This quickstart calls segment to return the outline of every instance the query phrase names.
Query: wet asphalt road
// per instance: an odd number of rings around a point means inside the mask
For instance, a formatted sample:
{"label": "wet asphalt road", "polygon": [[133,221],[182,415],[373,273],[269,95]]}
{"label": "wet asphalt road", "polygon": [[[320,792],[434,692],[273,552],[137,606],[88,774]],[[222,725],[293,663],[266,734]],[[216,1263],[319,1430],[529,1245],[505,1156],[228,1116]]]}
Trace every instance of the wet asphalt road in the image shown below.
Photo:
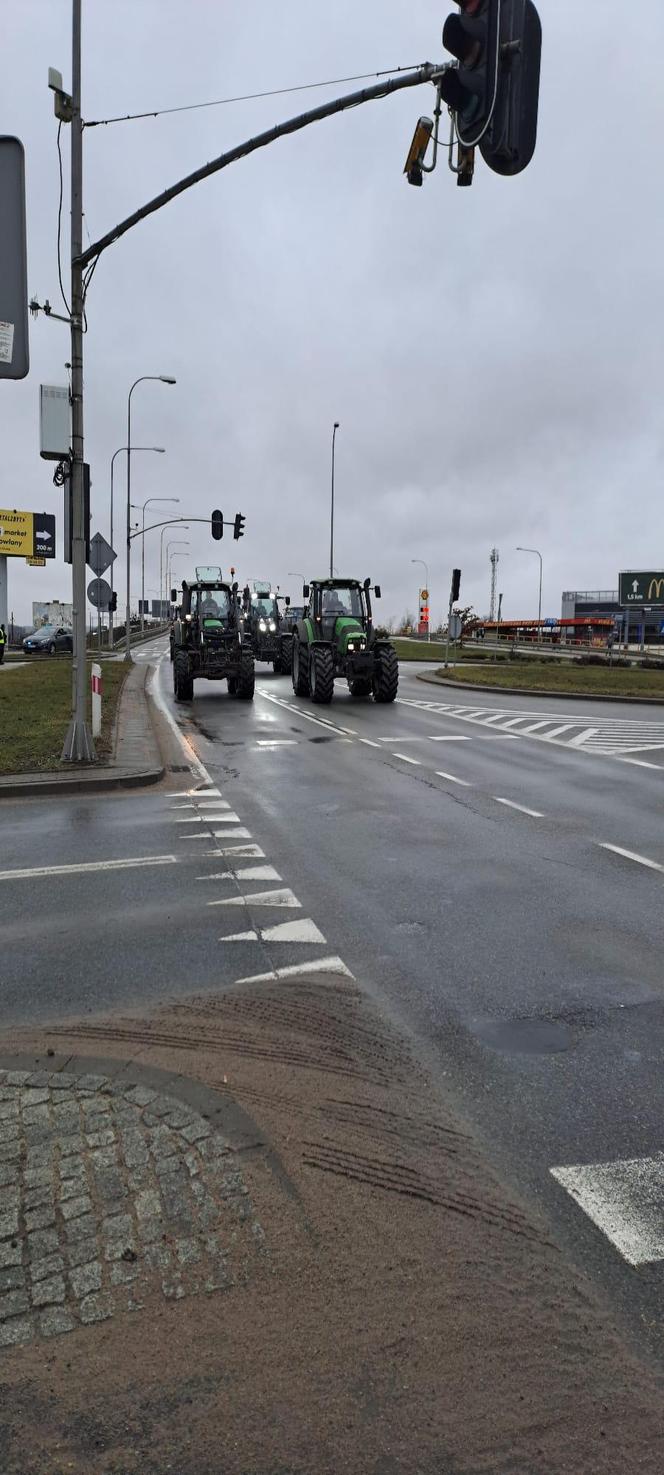
{"label": "wet asphalt road", "polygon": [[[260,666],[254,704],[231,702],[222,686],[199,684],[191,709],[173,707],[168,660],[158,666],[156,693],[210,776],[172,774],[173,791],[2,803],[2,871],[104,863],[101,869],[0,880],[1,971],[0,1018],[4,1024],[137,1006],[149,1000],[222,988],[239,978],[332,957],[352,970],[382,1006],[415,1034],[442,1087],[473,1122],[499,1168],[543,1211],[578,1261],[606,1288],[635,1336],[658,1350],[664,1303],[664,1171],[660,1185],[656,1161],[664,1149],[661,1072],[664,1031],[664,710],[485,695],[447,691],[421,682],[414,667],[402,667],[399,703],[390,709],[352,700],[338,683],[334,705],[322,710],[294,698],[289,681]],[[553,1168],[628,1161],[647,1163],[635,1191],[619,1167],[593,1218],[552,1175]],[[241,898],[266,890],[278,893],[267,905],[246,904]],[[187,791],[199,783],[220,791],[193,803]],[[186,760],[173,748],[173,767]]]}

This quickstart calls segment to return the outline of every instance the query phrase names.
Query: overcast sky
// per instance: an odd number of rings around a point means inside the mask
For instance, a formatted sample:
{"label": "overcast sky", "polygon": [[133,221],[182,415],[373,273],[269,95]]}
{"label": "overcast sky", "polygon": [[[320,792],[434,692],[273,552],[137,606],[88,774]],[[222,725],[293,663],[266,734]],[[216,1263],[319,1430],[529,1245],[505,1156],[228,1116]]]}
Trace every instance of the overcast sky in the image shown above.
{"label": "overcast sky", "polygon": [[[664,5],[642,0],[637,38],[622,0],[540,0],[544,39],[539,141],[533,162],[521,178],[501,180],[480,161],[472,190],[459,190],[443,164],[420,191],[407,187],[402,170],[414,123],[434,105],[430,86],[365,106],[275,145],[198,186],[136,229],[102,256],[90,290],[85,348],[85,433],[93,484],[93,528],[109,536],[109,461],[125,440],[127,388],[141,374],[174,374],[178,385],[143,384],[133,397],[133,443],[166,446],[167,455],[137,455],[131,468],[134,500],[177,495],[181,514],[246,513],[246,538],[214,544],[204,524],[190,524],[190,553],[175,565],[179,578],[197,562],[235,562],[240,579],[266,577],[296,595],[295,571],[310,576],[328,566],[331,433],[338,419],[336,564],[340,573],[381,581],[384,616],[415,608],[420,571],[411,558],[429,562],[433,620],[446,608],[452,564],[463,569],[462,600],[488,613],[491,545],[499,547],[504,618],[536,614],[537,560],[514,551],[517,543],[539,547],[544,557],[544,614],[559,614],[563,588],[616,588],[619,567],[661,566],[664,557],[662,299],[664,268],[662,187]],[[339,0],[325,7],[303,0],[254,0],[241,6],[210,0],[84,0],[83,113],[88,120],[441,59],[441,25],[450,6],[431,0]],[[84,134],[85,221],[92,240],[169,183],[242,139],[348,86],[97,128]],[[70,0],[0,0],[4,33],[0,132],[19,135],[27,150],[29,291],[59,307],[56,258],[58,174],[49,64],[71,81]],[[70,569],[61,562],[62,495],[38,452],[39,383],[66,383],[68,328],[41,318],[31,325],[31,369],[25,381],[0,383],[1,505],[57,512],[59,560],[40,571],[10,560],[10,609],[25,623],[33,599],[70,598]],[[159,537],[146,540],[147,588],[158,593]],[[125,482],[121,456],[116,463],[116,547],[120,550]],[[66,176],[70,134],[63,128]]]}

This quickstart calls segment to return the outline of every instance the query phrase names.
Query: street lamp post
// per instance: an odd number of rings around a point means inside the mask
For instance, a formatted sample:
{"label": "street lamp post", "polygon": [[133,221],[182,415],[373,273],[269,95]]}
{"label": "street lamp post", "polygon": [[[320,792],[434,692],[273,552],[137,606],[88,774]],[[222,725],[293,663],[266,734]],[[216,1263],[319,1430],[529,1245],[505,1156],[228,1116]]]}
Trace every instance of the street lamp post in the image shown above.
{"label": "street lamp post", "polygon": [[301,580],[303,586],[306,581],[305,576],[301,574],[296,571],[288,571],[288,577],[294,577]]}
{"label": "street lamp post", "polygon": [[163,375],[142,375],[132,385],[128,393],[127,410],[127,497],[126,520],[126,648],[125,657],[127,661],[131,661],[130,612],[130,576],[131,554],[131,533],[130,516],[131,494],[131,400],[133,392],[139,383],[147,381],[162,382],[173,386],[176,382],[175,377]]}
{"label": "street lamp post", "polygon": [[538,549],[523,547],[518,545],[515,551],[521,551],[532,554],[538,557],[539,561],[539,591],[538,614],[538,644],[541,644],[541,621],[542,599],[542,575],[543,565],[542,556]]}
{"label": "street lamp post", "polygon": [[144,634],[145,579],[145,510],[147,506],[153,503],[179,503],[179,497],[156,497],[148,498],[142,505],[142,538],[141,563],[141,634]]}
{"label": "street lamp post", "polygon": [[[427,600],[430,609],[429,575],[428,566],[424,560],[416,558],[412,558],[411,563],[421,564],[425,569],[425,586],[427,590]],[[427,624],[427,639],[430,643],[430,618]]]}
{"label": "street lamp post", "polygon": [[[178,549],[176,543],[167,544],[167,587],[170,587],[172,575],[171,569],[174,558],[187,556],[185,552],[185,547],[187,550],[191,547],[189,543],[183,543],[182,547]],[[175,548],[176,552],[170,553],[170,548]]]}
{"label": "street lamp post", "polygon": [[[114,463],[117,456],[122,453],[127,451],[127,445],[117,449],[111,458],[110,467],[110,544],[113,548],[114,522]],[[165,454],[165,448],[156,446],[152,447],[132,447],[134,452],[139,451],[147,451]],[[109,645],[112,649],[113,615],[112,610],[109,615]],[[114,559],[110,568],[110,581],[111,593],[114,592]]]}
{"label": "street lamp post", "polygon": [[330,544],[330,576],[332,579],[334,572],[334,566],[333,562],[334,554],[334,510],[335,488],[335,446],[336,432],[340,426],[340,422],[334,422],[332,440],[331,473],[331,521]]}
{"label": "street lamp post", "polygon": [[[159,580],[160,590],[160,600],[164,600],[168,603],[168,587],[167,589],[168,579],[165,589],[163,578],[163,538],[167,527],[174,525],[174,522],[166,522],[161,530],[160,537],[160,576]],[[190,530],[189,525],[183,523],[179,525],[182,530]]]}

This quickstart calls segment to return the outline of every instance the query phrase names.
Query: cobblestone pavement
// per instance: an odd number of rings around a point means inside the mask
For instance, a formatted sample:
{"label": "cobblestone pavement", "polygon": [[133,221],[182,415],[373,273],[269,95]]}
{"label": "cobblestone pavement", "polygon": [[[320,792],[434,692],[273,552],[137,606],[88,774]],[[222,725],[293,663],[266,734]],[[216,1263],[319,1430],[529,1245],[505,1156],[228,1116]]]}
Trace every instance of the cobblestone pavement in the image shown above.
{"label": "cobblestone pavement", "polygon": [[224,1289],[246,1273],[247,1235],[254,1249],[263,1241],[236,1158],[225,1139],[200,1113],[172,1097],[139,1085],[116,1083],[106,1076],[0,1070],[0,1349],[72,1331],[78,1325],[102,1321],[119,1311],[140,1311],[149,1292],[172,1298]]}

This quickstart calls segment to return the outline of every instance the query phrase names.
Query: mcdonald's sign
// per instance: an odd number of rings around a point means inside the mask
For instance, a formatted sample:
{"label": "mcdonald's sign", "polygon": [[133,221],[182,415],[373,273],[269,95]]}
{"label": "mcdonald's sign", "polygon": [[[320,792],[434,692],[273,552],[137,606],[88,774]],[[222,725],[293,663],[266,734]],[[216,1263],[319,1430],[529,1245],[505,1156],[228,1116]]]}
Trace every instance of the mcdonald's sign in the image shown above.
{"label": "mcdonald's sign", "polygon": [[664,608],[664,570],[654,571],[631,571],[622,571],[619,576],[619,603],[624,608],[643,607]]}

